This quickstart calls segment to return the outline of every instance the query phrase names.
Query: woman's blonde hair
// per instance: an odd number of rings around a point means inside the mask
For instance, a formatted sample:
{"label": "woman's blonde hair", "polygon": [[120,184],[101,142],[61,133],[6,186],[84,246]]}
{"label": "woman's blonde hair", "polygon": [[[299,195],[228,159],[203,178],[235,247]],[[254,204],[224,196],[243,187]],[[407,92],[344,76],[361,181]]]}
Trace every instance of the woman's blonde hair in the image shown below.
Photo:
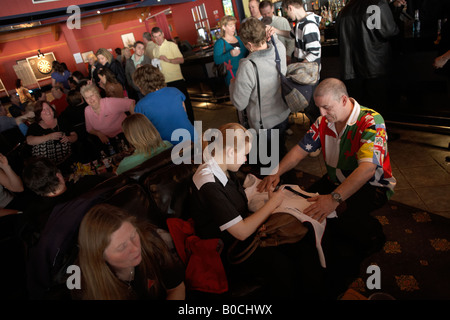
{"label": "woman's blonde hair", "polygon": [[79,250],[78,261],[81,269],[82,279],[82,298],[89,300],[111,300],[132,299],[136,297],[133,291],[122,281],[115,275],[114,271],[104,258],[104,253],[111,240],[111,235],[121,227],[124,222],[128,222],[134,226],[141,241],[141,248],[142,262],[136,267],[147,278],[154,280],[155,282],[151,289],[155,292],[159,292],[165,289],[161,281],[161,275],[158,265],[164,265],[164,263],[170,260],[168,249],[164,242],[158,235],[155,227],[143,221],[138,222],[136,218],[118,207],[104,203],[94,206],[87,212],[80,226],[78,238]]}
{"label": "woman's blonde hair", "polygon": [[88,84],[81,87],[80,92],[84,99],[85,93],[89,92],[93,92],[94,93],[100,97],[101,97],[100,92],[97,86],[93,84]]}
{"label": "woman's blonde hair", "polygon": [[225,30],[222,28],[225,26],[229,23],[231,22],[236,23],[237,19],[233,16],[227,15],[228,16],[223,16],[220,21],[219,24],[221,26],[220,31],[220,35],[222,38],[225,37]]}
{"label": "woman's blonde hair", "polygon": [[101,48],[97,50],[96,55],[98,58],[98,55],[103,55],[108,61],[111,65],[113,59],[113,55],[108,50],[104,48]]}
{"label": "woman's blonde hair", "polygon": [[130,144],[135,148],[137,153],[147,153],[151,156],[152,151],[163,144],[163,141],[159,133],[152,123],[144,114],[134,113],[125,118],[122,123],[122,127],[125,137]]}

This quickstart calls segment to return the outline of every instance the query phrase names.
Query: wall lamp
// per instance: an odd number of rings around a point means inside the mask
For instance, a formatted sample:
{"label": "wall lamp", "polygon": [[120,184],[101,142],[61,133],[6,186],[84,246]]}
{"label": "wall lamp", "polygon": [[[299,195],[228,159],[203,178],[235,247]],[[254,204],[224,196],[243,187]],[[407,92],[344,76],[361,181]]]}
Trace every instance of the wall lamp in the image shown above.
{"label": "wall lamp", "polygon": [[38,49],[38,53],[37,57],[39,58],[43,58],[46,56],[40,51],[42,50]]}

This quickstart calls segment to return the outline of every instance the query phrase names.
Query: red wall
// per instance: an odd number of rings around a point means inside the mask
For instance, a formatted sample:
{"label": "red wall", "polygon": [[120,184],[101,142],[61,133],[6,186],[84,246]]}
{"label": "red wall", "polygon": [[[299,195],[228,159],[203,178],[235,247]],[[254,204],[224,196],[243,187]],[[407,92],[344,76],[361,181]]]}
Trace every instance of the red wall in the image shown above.
{"label": "red wall", "polygon": [[[77,65],[72,54],[78,52],[72,52],[62,30],[57,41],[54,36],[50,27],[42,27],[0,35],[0,78],[8,92],[14,92],[16,76],[13,67],[17,61],[36,55],[39,48],[44,53],[53,52],[58,61],[65,62],[70,70],[83,70],[87,73],[85,64]],[[151,29],[156,23],[154,17],[146,23],[140,23],[137,18],[129,21],[110,25],[105,31],[100,17],[83,19],[81,29],[65,30],[73,33],[76,43],[70,43],[72,47],[77,45],[80,53],[88,51],[96,51],[101,47],[114,49],[118,47],[123,48],[123,43],[121,38],[122,34],[133,32],[136,40],[142,40],[142,33]],[[197,37],[192,15],[190,9],[204,3],[211,28],[217,24],[216,18],[213,12],[217,10],[220,19],[224,13],[221,0],[210,0],[206,1],[196,1],[168,6],[150,6],[150,15],[160,12],[168,8],[172,9],[172,15],[168,15],[168,21],[172,28],[172,37],[179,36],[182,40],[186,40],[193,44],[196,44]],[[39,81],[40,86],[48,84],[50,80]]]}

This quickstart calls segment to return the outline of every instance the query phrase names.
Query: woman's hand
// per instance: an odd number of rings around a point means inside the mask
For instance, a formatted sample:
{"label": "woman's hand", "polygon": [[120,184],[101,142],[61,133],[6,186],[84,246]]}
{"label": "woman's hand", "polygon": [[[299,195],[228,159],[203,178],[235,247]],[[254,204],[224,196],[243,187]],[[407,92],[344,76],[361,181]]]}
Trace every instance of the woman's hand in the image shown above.
{"label": "woman's hand", "polygon": [[97,135],[99,139],[100,139],[102,143],[107,144],[109,142],[109,138],[107,136],[100,132],[97,132]]}
{"label": "woman's hand", "polygon": [[[269,200],[273,206],[274,209],[280,206],[283,201],[285,198],[283,187],[282,187],[276,191],[272,191],[275,190],[271,188],[268,192]],[[272,212],[273,214],[273,209]]]}
{"label": "woman's hand", "polygon": [[63,136],[63,132],[54,132],[49,134],[46,136],[50,139],[48,140],[60,140]]}
{"label": "woman's hand", "polygon": [[240,48],[238,47],[233,48],[230,52],[231,56],[234,57],[238,56],[240,53]]}

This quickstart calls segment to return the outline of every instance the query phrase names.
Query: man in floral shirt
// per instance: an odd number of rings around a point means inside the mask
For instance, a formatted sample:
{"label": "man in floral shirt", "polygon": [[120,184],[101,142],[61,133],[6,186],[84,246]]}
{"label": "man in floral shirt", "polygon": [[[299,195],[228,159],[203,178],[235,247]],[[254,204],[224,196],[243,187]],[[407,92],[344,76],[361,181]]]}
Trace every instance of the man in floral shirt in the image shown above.
{"label": "man in floral shirt", "polygon": [[[327,220],[326,233],[321,243],[329,236],[333,245],[338,241],[346,241],[360,257],[380,249],[385,240],[381,225],[370,213],[384,205],[393,194],[396,181],[392,174],[387,144],[387,134],[383,117],[374,110],[360,106],[358,102],[348,96],[344,83],[337,79],[329,78],[322,81],[314,91],[314,99],[321,115],[297,145],[293,147],[280,163],[278,170],[263,180],[259,186],[260,191],[267,190],[276,186],[280,181],[280,176],[292,169],[311,152],[321,149],[327,168],[327,174],[310,188],[308,192],[319,192],[318,196],[309,199],[311,205],[303,213],[321,222]],[[336,253],[330,248],[329,255]],[[337,218],[335,212],[339,213]]]}

